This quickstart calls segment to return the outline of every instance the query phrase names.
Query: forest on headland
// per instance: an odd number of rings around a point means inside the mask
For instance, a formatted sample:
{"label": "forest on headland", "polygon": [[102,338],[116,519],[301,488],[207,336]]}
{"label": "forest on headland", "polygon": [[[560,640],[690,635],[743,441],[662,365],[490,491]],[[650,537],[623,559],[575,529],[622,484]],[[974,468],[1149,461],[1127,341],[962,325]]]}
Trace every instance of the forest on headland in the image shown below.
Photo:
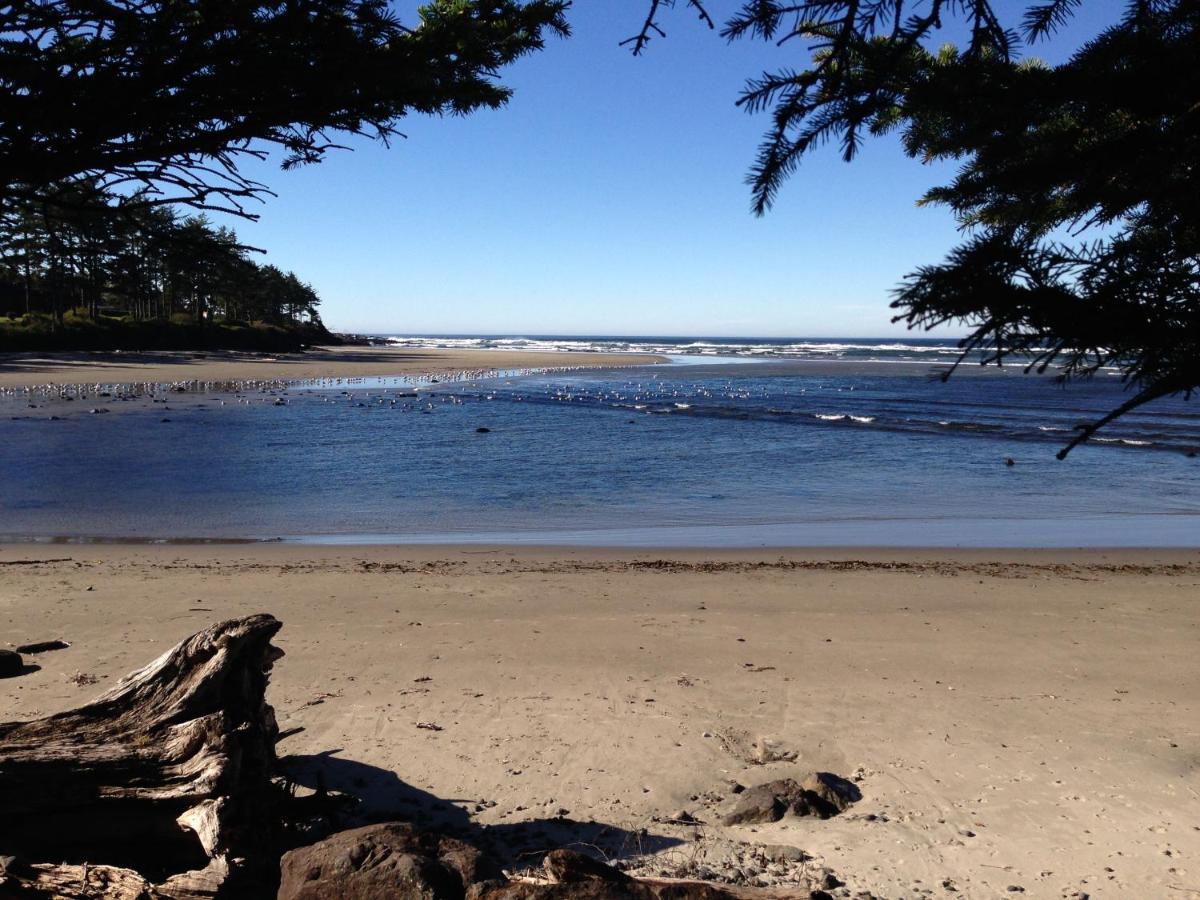
{"label": "forest on headland", "polygon": [[183,215],[173,207],[111,203],[97,184],[76,181],[53,203],[0,206],[0,351],[195,349],[297,350],[314,343],[335,343],[338,339],[326,330],[319,315],[320,298],[314,288],[295,274],[255,260],[256,251],[240,242],[234,229],[215,226],[202,214]]}

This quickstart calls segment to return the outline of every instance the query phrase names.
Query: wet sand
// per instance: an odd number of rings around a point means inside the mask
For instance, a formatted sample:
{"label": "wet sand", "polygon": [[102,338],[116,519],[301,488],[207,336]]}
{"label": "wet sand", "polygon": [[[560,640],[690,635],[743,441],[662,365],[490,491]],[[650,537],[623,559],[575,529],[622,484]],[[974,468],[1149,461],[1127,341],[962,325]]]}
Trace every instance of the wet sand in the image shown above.
{"label": "wet sand", "polygon": [[[285,623],[276,643],[288,654],[276,665],[269,694],[283,729],[304,728],[279,745],[302,781],[317,778],[362,797],[368,811],[491,835],[513,855],[577,841],[650,854],[646,871],[677,869],[737,878],[749,845],[798,846],[848,883],[883,897],[1200,897],[1200,551],[635,551],[546,548],[18,545],[0,548],[0,647],[61,638],[72,647],[27,658],[41,669],[0,683],[0,721],[33,717],[78,705],[183,637],[217,620],[263,610]],[[856,777],[864,798],[839,818],[724,828],[718,820],[734,801],[730,781],[750,785],[817,769]],[[684,810],[703,825],[664,822]]]}
{"label": "wet sand", "polygon": [[614,367],[660,363],[664,358],[646,354],[475,350],[402,349],[354,346],[311,350],[300,354],[256,354],[231,351],[114,353],[0,354],[0,388],[76,384],[173,383],[187,381],[214,382],[293,380],[421,375],[470,370],[553,368],[562,367]]}

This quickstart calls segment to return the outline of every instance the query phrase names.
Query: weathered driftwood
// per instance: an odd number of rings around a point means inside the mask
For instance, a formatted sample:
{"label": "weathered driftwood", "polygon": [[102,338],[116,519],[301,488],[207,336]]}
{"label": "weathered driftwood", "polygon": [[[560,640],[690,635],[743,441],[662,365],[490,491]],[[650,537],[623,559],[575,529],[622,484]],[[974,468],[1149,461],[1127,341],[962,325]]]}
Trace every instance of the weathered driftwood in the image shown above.
{"label": "weathered driftwood", "polygon": [[132,870],[100,865],[42,864],[27,865],[0,857],[0,898],[52,897],[56,900],[161,900],[175,900],[157,891],[145,878]]}
{"label": "weathered driftwood", "polygon": [[[264,700],[271,664],[283,654],[269,643],[282,624],[267,614],[219,623],[188,638],[84,707],[31,722],[0,724],[0,857],[53,861],[54,865],[10,864],[0,879],[0,888],[41,884],[48,896],[211,897],[271,835],[271,788],[278,731],[273,709]],[[153,892],[137,885],[138,873],[159,884]],[[88,886],[88,879],[109,884],[106,892]]]}

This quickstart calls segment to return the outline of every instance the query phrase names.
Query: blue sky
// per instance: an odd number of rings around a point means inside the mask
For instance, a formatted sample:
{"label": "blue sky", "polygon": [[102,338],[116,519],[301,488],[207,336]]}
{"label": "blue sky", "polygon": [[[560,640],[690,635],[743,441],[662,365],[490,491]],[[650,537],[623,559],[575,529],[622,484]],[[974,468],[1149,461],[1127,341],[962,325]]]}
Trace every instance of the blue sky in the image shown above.
{"label": "blue sky", "polygon": [[[632,1],[579,0],[570,16],[574,36],[518,63],[504,74],[515,95],[507,108],[459,119],[412,118],[400,125],[408,137],[387,148],[364,141],[318,165],[287,173],[256,167],[250,170],[277,191],[254,224],[234,223],[243,241],[269,250],[265,259],[310,281],[324,298],[323,319],[334,330],[411,333],[644,334],[792,336],[902,334],[904,327],[890,324],[889,291],[912,267],[940,259],[958,238],[954,222],[945,210],[915,207],[918,196],[948,173],[906,158],[893,139],[871,141],[853,164],[844,164],[834,146],[811,155],[764,218],[753,217],[744,179],[766,122],[733,106],[746,77],[786,64],[803,65],[800,46],[784,51],[750,40],[729,46],[681,7],[666,16],[667,34],[636,59],[617,43],[637,29],[644,6]],[[713,3],[713,13],[729,12],[733,2]]]}

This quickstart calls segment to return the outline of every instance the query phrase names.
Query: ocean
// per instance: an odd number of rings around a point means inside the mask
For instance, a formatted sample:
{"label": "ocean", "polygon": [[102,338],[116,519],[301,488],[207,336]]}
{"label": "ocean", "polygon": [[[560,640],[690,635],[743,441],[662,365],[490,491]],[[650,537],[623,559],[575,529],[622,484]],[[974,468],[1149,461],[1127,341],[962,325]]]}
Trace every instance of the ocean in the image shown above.
{"label": "ocean", "polygon": [[1080,422],[1096,418],[1128,396],[1114,371],[1065,386],[1014,367],[965,366],[945,384],[935,373],[958,356],[953,341],[929,340],[391,336],[397,346],[634,351],[667,354],[671,364],[618,369],[540,372],[502,371],[431,379],[365,379],[253,385],[83,386],[68,394],[15,392],[0,399],[0,540],[277,540],[322,543],[484,543],[661,546],[1195,547],[1200,537],[1200,406],[1180,399],[1161,401],[1123,418],[1061,462],[1054,457]]}

